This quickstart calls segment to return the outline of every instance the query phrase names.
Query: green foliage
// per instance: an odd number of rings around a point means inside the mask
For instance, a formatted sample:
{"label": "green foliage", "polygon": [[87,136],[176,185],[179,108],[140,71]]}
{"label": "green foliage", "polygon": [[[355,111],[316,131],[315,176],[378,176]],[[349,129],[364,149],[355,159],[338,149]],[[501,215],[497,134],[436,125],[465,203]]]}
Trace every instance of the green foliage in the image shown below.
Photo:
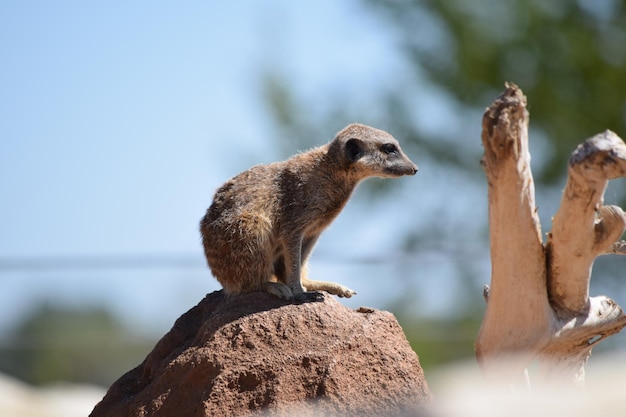
{"label": "green foliage", "polygon": [[153,342],[132,334],[121,325],[110,313],[103,309],[76,310],[58,306],[41,305],[25,318],[3,342],[0,346],[0,371],[14,376],[32,384],[44,384],[59,381],[70,381],[91,383],[107,386],[127,371],[138,365],[152,347]]}
{"label": "green foliage", "polygon": [[480,326],[482,315],[465,316],[456,320],[451,320],[450,318],[417,320],[412,316],[399,315],[398,320],[412,348],[419,356],[422,367],[427,372],[442,365],[457,361],[474,360],[474,340]]}
{"label": "green foliage", "polygon": [[537,181],[554,182],[564,175],[566,162],[576,145],[588,137],[609,128],[622,135],[626,135],[626,8],[623,1],[604,1],[481,0],[469,2],[461,0],[440,1],[436,0],[366,0],[367,4],[385,12],[390,22],[398,32],[405,55],[415,67],[420,68],[429,80],[442,88],[465,106],[481,108],[487,107],[502,89],[505,81],[516,82],[529,98],[532,126],[544,131],[552,147],[550,157]]}
{"label": "green foliage", "polygon": [[[390,311],[394,313],[414,351],[419,355],[421,365],[427,371],[452,362],[474,360],[474,340],[479,330],[486,305],[482,297],[478,297],[482,291],[471,277],[479,272],[473,270],[471,264],[461,261],[457,261],[454,266],[458,277],[458,287],[456,291],[460,296],[455,297],[455,311],[449,311],[443,314],[433,314],[420,306],[422,298],[415,290],[408,288],[392,303],[388,307]],[[452,294],[441,294],[442,302]],[[406,270],[401,274],[409,276],[410,271]]]}

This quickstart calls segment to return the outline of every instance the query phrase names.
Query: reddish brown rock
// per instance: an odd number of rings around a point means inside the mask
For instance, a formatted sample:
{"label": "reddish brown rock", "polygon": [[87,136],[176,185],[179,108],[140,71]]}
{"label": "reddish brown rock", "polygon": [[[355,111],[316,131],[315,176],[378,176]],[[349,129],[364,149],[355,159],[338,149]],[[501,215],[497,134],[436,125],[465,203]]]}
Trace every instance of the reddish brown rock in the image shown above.
{"label": "reddish brown rock", "polygon": [[399,325],[391,313],[369,309],[350,310],[330,295],[320,294],[319,300],[297,304],[287,303],[265,293],[252,293],[228,299],[221,291],[210,294],[196,306],[179,318],[171,330],[157,344],[141,365],[127,373],[112,385],[104,398],[93,410],[91,417],[141,416],[250,416],[260,409],[269,415],[336,415],[346,416],[417,415],[430,398],[430,392],[417,356],[411,349]]}

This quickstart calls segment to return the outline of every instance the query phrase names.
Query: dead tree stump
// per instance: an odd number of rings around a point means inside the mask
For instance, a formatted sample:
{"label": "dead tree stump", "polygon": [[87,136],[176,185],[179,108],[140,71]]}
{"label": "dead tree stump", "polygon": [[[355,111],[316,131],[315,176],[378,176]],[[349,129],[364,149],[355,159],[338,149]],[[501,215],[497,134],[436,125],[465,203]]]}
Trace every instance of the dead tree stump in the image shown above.
{"label": "dead tree stump", "polygon": [[593,347],[603,339],[620,331],[626,324],[626,317],[620,307],[611,299],[605,296],[589,297],[589,285],[593,263],[597,256],[608,253],[625,254],[626,243],[618,240],[625,231],[626,218],[620,206],[603,206],[603,197],[608,181],[626,175],[626,145],[614,132],[607,131],[590,138],[576,148],[569,161],[568,178],[559,209],[553,219],[553,228],[544,244],[536,208],[528,142],[528,114],[525,95],[516,85],[507,84],[506,89],[484,113],[482,136],[484,156],[481,162],[487,176],[492,272],[491,285],[485,287],[486,311],[476,342],[476,355],[483,371],[489,378],[511,382],[527,381],[527,368],[531,362],[537,361],[540,376],[548,380],[568,381],[576,386],[584,384],[585,365]]}

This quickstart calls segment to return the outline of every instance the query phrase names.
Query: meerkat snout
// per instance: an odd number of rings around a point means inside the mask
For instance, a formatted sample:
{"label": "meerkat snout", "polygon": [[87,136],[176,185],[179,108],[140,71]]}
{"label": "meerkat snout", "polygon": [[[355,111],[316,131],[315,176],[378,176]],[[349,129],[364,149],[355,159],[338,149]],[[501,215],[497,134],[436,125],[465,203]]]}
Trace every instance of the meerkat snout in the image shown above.
{"label": "meerkat snout", "polygon": [[305,271],[305,264],[319,236],[344,207],[358,183],[368,177],[398,177],[415,174],[418,168],[404,153],[396,139],[387,132],[360,124],[351,124],[339,132],[330,143],[296,155],[285,161],[252,167],[229,180],[215,193],[214,199],[200,225],[204,250],[210,269],[229,295],[258,291],[266,291],[284,300],[303,299],[312,291],[322,290],[343,297],[350,297],[357,293],[338,283],[307,279]]}
{"label": "meerkat snout", "polygon": [[402,151],[399,146],[393,143],[386,143],[381,146],[381,150],[387,157],[387,162],[384,168],[385,173],[386,173],[393,177],[407,175],[415,175],[419,169],[417,165],[412,162]]}

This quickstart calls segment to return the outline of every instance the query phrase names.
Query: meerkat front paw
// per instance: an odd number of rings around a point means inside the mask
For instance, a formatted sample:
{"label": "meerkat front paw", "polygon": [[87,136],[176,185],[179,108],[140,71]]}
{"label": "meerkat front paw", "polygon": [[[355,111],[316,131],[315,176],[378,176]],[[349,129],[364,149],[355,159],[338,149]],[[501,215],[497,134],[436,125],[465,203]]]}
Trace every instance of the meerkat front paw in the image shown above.
{"label": "meerkat front paw", "polygon": [[339,287],[337,290],[336,295],[342,298],[349,298],[357,294],[356,292],[342,285],[339,285]]}

